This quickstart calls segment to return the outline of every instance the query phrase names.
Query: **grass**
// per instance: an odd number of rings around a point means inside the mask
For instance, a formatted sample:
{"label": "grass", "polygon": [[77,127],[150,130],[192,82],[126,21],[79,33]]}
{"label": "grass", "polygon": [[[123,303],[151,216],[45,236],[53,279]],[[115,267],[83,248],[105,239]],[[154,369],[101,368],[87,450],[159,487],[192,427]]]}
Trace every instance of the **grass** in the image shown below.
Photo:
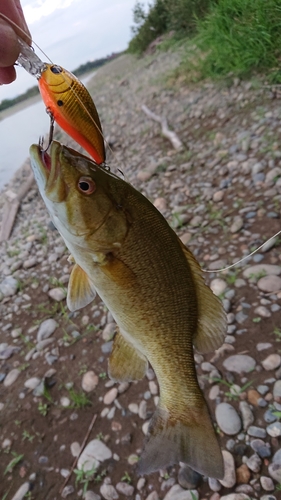
{"label": "grass", "polygon": [[235,401],[239,400],[241,394],[248,388],[252,385],[254,381],[249,381],[242,386],[239,390],[235,387],[235,384],[230,383],[225,380],[221,378],[215,378],[211,379],[215,382],[218,382],[226,385],[230,390],[224,393],[231,400],[235,400]]}
{"label": "grass", "polygon": [[22,433],[22,439],[23,441],[27,440],[32,443],[35,437],[35,435],[31,435],[27,430],[24,430]]}
{"label": "grass", "polygon": [[17,453],[12,451],[11,453],[14,457],[9,463],[6,468],[4,472],[4,476],[9,473],[11,473],[17,464],[23,459],[24,455],[22,454],[17,454]]}
{"label": "grass", "polygon": [[38,410],[41,415],[45,417],[46,415],[47,417],[48,409],[48,404],[46,403],[39,402],[38,405]]}
{"label": "grass", "polygon": [[71,387],[68,391],[69,395],[70,398],[73,403],[72,407],[75,408],[83,408],[86,406],[92,405],[92,402],[88,398],[84,392],[77,392],[72,388]]}
{"label": "grass", "polygon": [[281,40],[281,0],[222,0],[213,4],[209,13],[203,20],[198,22],[198,35],[195,40],[197,44],[206,54],[203,63],[200,68],[204,76],[217,77],[231,73],[239,76],[246,75],[253,70],[262,70],[279,67],[279,63]]}
{"label": "grass", "polygon": [[75,480],[75,485],[78,486],[76,485],[82,486],[83,493],[83,497],[84,497],[88,489],[89,483],[93,480],[97,470],[94,466],[91,470],[85,471],[83,466],[81,470],[79,469],[74,469],[74,473],[76,477]]}
{"label": "grass", "polygon": [[131,484],[132,480],[128,472],[126,471],[125,470],[123,477],[122,476],[121,481],[128,483],[126,484]]}
{"label": "grass", "polygon": [[281,340],[281,329],[277,327],[275,327],[273,331],[273,333],[276,337],[276,341],[280,342]]}

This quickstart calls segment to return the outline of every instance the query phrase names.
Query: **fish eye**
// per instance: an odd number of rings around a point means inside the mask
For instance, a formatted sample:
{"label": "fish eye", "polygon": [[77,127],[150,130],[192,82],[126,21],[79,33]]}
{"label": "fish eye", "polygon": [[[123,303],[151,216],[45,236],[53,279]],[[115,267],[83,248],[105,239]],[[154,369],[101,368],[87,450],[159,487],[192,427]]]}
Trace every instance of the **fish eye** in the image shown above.
{"label": "fish eye", "polygon": [[50,70],[51,68],[51,70],[54,74],[58,74],[62,72],[62,68],[60,66],[54,65],[52,66],[51,66]]}
{"label": "fish eye", "polygon": [[78,189],[83,193],[89,195],[91,194],[95,191],[96,187],[95,182],[89,177],[81,177],[78,182]]}

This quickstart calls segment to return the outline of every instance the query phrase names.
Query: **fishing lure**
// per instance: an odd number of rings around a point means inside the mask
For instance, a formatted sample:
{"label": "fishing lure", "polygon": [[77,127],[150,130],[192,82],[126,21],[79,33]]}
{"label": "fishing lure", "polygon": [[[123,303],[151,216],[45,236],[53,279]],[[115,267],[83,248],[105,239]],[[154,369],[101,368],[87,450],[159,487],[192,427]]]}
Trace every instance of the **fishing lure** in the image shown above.
{"label": "fishing lure", "polygon": [[79,79],[74,75],[60,66],[43,62],[26,42],[19,38],[20,50],[20,54],[17,61],[26,71],[37,78],[40,92],[51,121],[48,147],[52,141],[54,120],[69,135],[91,155],[97,164],[101,164],[105,162],[105,150],[102,129],[98,113],[92,98],[88,91]]}

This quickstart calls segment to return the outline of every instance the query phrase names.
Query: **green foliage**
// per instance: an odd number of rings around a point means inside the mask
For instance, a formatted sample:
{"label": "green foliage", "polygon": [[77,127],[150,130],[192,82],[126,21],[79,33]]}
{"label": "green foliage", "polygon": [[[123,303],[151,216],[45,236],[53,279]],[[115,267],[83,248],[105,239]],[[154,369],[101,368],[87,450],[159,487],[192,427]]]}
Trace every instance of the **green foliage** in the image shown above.
{"label": "green foliage", "polygon": [[93,480],[96,472],[96,467],[94,467],[90,470],[84,470],[84,466],[83,465],[82,469],[74,469],[74,473],[76,477],[75,481],[75,485],[79,485],[82,486],[83,492],[83,496],[85,495],[88,489],[89,482]]}
{"label": "green foliage", "polygon": [[207,53],[201,65],[203,76],[222,76],[230,73],[242,76],[247,74],[254,69],[261,70],[278,67],[278,60],[281,54],[281,0],[220,0],[213,4],[209,13],[204,19],[198,22],[198,35],[195,40],[197,46]]}
{"label": "green foliage", "polygon": [[4,472],[4,476],[8,473],[12,472],[15,466],[23,459],[24,455],[22,454],[18,454],[15,452],[11,452],[11,453],[14,457],[9,463],[6,468]]}
{"label": "green foliage", "polygon": [[128,51],[134,53],[141,53],[147,48],[149,44],[159,36],[164,34],[172,30],[178,38],[190,36],[196,31],[196,19],[203,17],[211,4],[211,0],[173,0],[173,3],[169,0],[155,0],[146,14],[143,4],[138,1],[133,10],[133,16],[136,26],[132,27],[132,31],[134,36],[129,45]]}
{"label": "green foliage", "polygon": [[29,88],[26,92],[12,99],[3,99],[0,104],[0,112],[12,106],[29,98],[39,94],[39,90],[37,86],[32,86],[34,87]]}

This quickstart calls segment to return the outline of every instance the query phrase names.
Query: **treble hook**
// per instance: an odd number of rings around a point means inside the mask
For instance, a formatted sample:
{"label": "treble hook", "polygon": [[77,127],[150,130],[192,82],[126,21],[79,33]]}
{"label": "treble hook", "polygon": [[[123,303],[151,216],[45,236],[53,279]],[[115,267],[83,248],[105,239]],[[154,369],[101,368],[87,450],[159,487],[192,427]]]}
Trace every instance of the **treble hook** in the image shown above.
{"label": "treble hook", "polygon": [[50,122],[49,135],[48,143],[46,149],[42,150],[46,153],[49,148],[53,139],[54,131],[54,121],[55,123],[54,117],[50,109],[51,108],[46,108],[46,111],[50,118]]}

